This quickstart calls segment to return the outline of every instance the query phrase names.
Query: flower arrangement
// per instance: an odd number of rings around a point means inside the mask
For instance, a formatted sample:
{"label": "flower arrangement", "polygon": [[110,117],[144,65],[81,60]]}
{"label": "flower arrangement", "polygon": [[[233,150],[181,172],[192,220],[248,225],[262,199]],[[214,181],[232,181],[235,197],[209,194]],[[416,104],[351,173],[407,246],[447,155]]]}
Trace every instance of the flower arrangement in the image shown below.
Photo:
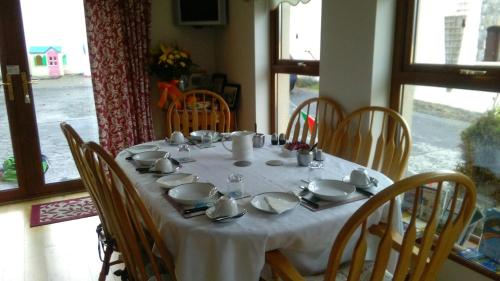
{"label": "flower arrangement", "polygon": [[179,80],[183,75],[190,76],[193,65],[189,52],[184,49],[179,48],[178,46],[172,47],[165,46],[164,44],[160,44],[160,50],[154,53],[153,52],[152,61],[150,65],[150,69],[153,75],[164,81]]}
{"label": "flower arrangement", "polygon": [[160,79],[158,83],[158,87],[160,91],[160,97],[158,101],[158,106],[163,109],[168,103],[169,95],[172,100],[177,99],[181,94],[181,93],[178,87],[180,83],[179,82],[181,78],[187,79],[191,72],[194,65],[191,59],[190,54],[187,50],[179,48],[178,46],[173,47],[165,46],[164,44],[160,44],[160,48],[151,56],[150,70],[153,75]]}

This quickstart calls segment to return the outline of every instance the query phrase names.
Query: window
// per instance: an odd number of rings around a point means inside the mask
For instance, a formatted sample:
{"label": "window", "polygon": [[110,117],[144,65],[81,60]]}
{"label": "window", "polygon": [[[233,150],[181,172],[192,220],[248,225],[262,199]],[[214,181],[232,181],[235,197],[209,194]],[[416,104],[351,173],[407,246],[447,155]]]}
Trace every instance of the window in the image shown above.
{"label": "window", "polygon": [[312,0],[306,4],[300,3],[294,7],[286,2],[280,4],[278,8],[271,12],[271,34],[272,38],[271,73],[271,83],[275,86],[272,87],[271,102],[272,109],[271,128],[273,132],[284,133],[290,116],[294,109],[303,101],[309,98],[318,96],[319,80],[320,41],[321,31],[321,0]]}
{"label": "window", "polygon": [[[410,124],[412,131],[413,145],[408,166],[408,174],[440,169],[458,170],[468,175],[476,184],[478,196],[477,205],[480,210],[500,206],[500,72],[499,42],[500,2],[492,0],[446,0],[442,1],[426,0],[398,1],[391,96],[391,104],[393,108],[399,110]],[[481,234],[481,226],[475,232]]]}

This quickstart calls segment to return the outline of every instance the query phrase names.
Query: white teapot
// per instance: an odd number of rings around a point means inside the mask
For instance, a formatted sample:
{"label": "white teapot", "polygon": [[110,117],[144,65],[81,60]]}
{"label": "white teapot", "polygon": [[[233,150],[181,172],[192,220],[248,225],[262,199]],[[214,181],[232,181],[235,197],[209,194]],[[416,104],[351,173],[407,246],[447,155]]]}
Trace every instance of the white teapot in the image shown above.
{"label": "white teapot", "polygon": [[230,134],[230,138],[232,141],[232,149],[226,147],[225,143],[226,142],[222,141],[224,148],[231,152],[234,159],[240,161],[250,161],[253,157],[253,143],[252,138],[255,132],[245,131],[235,131]]}

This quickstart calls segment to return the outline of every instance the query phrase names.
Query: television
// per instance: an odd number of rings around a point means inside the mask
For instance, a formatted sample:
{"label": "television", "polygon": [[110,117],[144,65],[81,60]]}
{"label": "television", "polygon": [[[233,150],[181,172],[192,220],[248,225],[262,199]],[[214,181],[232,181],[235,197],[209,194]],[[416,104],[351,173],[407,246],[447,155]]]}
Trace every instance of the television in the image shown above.
{"label": "television", "polygon": [[201,26],[224,25],[227,23],[227,0],[173,0],[174,7],[173,7],[175,22],[177,25],[194,26]]}

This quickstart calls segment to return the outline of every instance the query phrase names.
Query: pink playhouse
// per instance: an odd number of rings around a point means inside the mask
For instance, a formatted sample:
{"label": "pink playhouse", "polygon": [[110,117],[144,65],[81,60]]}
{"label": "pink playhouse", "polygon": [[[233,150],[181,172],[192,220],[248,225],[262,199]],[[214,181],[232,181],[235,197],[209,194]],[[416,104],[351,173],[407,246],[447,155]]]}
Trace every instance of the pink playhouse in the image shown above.
{"label": "pink playhouse", "polygon": [[62,76],[64,73],[62,64],[66,64],[65,59],[65,55],[62,54],[62,48],[59,46],[34,46],[29,48],[30,64],[30,69],[33,76],[41,77],[45,77],[56,78]]}

